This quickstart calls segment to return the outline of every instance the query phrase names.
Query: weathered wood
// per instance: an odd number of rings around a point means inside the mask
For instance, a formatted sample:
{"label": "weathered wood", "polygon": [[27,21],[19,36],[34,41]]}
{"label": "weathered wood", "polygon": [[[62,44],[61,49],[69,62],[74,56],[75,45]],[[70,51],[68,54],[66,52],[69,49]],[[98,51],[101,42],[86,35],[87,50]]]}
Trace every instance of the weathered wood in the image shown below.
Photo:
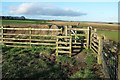
{"label": "weathered wood", "polygon": [[97,29],[94,29],[94,33],[98,32],[97,31]]}
{"label": "weathered wood", "polygon": [[72,36],[70,39],[70,51],[69,49],[70,52],[69,57],[71,57],[72,53]]}
{"label": "weathered wood", "polygon": [[68,34],[67,29],[68,26],[64,26],[65,36],[69,35]]}
{"label": "weathered wood", "polygon": [[3,33],[3,35],[12,35],[23,36],[29,36],[29,34],[20,34],[8,33]]}
{"label": "weathered wood", "polygon": [[70,49],[70,47],[56,47],[59,49]]}
{"label": "weathered wood", "polygon": [[4,44],[3,41],[3,32],[4,34],[3,30],[3,26],[1,26],[1,39],[2,37],[1,41],[2,45]]}
{"label": "weathered wood", "polygon": [[68,28],[68,30],[72,30],[81,31],[87,31],[89,29],[85,29],[75,28],[71,28],[73,29]]}
{"label": "weathered wood", "polygon": [[[3,41],[3,43],[7,43],[20,44],[30,44],[29,42],[17,42],[7,41]],[[34,45],[57,45],[54,43],[32,43],[32,42],[30,43]]]}
{"label": "weathered wood", "polygon": [[22,46],[10,45],[5,45],[9,47],[13,47],[24,48],[30,48],[30,46]]}
{"label": "weathered wood", "polygon": [[71,38],[71,36],[57,36],[57,38]]}
{"label": "weathered wood", "polygon": [[93,49],[91,47],[91,50],[95,53],[93,54],[97,56],[98,53]]}
{"label": "weathered wood", "polygon": [[59,51],[58,49],[58,53],[69,53],[70,55],[70,51]]}
{"label": "weathered wood", "polygon": [[92,45],[91,48],[95,49],[94,50],[94,52],[95,50],[98,55],[98,50],[99,49],[95,48],[96,47]]}
{"label": "weathered wood", "polygon": [[[31,30],[35,30],[48,31],[61,31],[61,29],[43,29],[35,28],[31,28]],[[28,30],[29,32],[29,28],[2,28],[5,30]]]}
{"label": "weathered wood", "polygon": [[87,48],[89,48],[90,40],[90,28],[88,26],[87,37]]}
{"label": "weathered wood", "polygon": [[98,45],[94,42],[92,40],[92,43],[90,44],[92,44],[98,48],[100,46]]}
{"label": "weathered wood", "polygon": [[91,50],[92,40],[92,35],[93,35],[92,31],[92,27],[90,25],[90,48]]}
{"label": "weathered wood", "polygon": [[29,36],[30,48],[31,46],[31,33],[32,35],[31,31],[32,32],[30,27],[29,29]]}
{"label": "weathered wood", "polygon": [[102,64],[102,60],[101,56],[103,48],[103,41],[101,35],[99,38],[99,43],[98,56],[98,64]]}
{"label": "weathered wood", "polygon": [[[18,34],[6,33],[2,34],[4,35],[8,35],[21,36],[29,36],[29,34]],[[56,37],[56,35],[39,35],[31,34],[31,36],[35,36],[48,37]]]}
{"label": "weathered wood", "polygon": [[72,48],[81,48],[81,46],[72,46]]}
{"label": "weathered wood", "polygon": [[77,31],[75,29],[75,44],[77,41],[76,40],[77,38],[76,33],[77,35]]}
{"label": "weathered wood", "polygon": [[32,43],[31,41],[31,44],[36,45],[44,45],[55,46],[57,44],[53,43]]}
{"label": "weathered wood", "polygon": [[59,44],[70,44],[70,42],[59,42],[61,41],[57,42]]}
{"label": "weathered wood", "polygon": [[56,56],[58,56],[58,38],[57,36],[56,43]]}
{"label": "weathered wood", "polygon": [[25,39],[15,38],[3,38],[3,40],[18,40],[29,41],[29,39]]}
{"label": "weathered wood", "polygon": [[29,42],[17,42],[7,41],[3,41],[3,43],[8,43],[19,44],[29,44]]}
{"label": "weathered wood", "polygon": [[31,36],[35,36],[46,37],[56,37],[56,35],[39,35],[31,34]]}
{"label": "weathered wood", "polygon": [[35,41],[42,42],[56,42],[56,40],[53,40],[49,39],[51,40],[43,39],[44,40],[36,39],[31,39],[31,41]]}
{"label": "weathered wood", "polygon": [[[56,40],[48,40],[44,39],[46,40],[42,39],[44,40],[36,39],[31,39],[31,41],[35,41],[42,42],[56,42]],[[25,41],[29,41],[29,39],[25,39],[15,38],[3,38],[3,40],[18,40]]]}

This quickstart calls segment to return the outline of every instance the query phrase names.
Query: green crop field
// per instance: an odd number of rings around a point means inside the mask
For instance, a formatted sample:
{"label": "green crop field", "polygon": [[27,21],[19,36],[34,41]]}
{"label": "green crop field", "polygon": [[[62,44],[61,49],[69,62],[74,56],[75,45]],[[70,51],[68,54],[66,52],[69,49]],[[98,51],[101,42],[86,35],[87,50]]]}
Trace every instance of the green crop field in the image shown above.
{"label": "green crop field", "polygon": [[17,24],[47,24],[47,21],[43,20],[0,20],[1,23],[2,21],[2,25],[6,25]]}
{"label": "green crop field", "polygon": [[98,33],[102,35],[104,35],[108,38],[107,39],[113,40],[117,42],[119,42],[118,38],[118,34],[120,34],[120,32],[116,31],[112,31],[104,30],[98,30]]}

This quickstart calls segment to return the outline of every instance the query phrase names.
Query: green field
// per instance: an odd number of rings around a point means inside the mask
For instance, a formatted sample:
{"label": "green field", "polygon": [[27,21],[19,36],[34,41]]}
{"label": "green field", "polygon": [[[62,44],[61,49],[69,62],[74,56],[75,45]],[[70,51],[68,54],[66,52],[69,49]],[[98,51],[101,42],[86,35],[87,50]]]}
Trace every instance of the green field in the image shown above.
{"label": "green field", "polygon": [[2,21],[2,25],[6,25],[17,24],[47,24],[47,21],[45,20],[0,20],[1,23]]}
{"label": "green field", "polygon": [[108,38],[107,39],[113,40],[117,42],[119,42],[118,35],[119,33],[120,35],[120,32],[116,31],[112,31],[104,30],[98,30],[97,32],[102,35],[104,35]]}

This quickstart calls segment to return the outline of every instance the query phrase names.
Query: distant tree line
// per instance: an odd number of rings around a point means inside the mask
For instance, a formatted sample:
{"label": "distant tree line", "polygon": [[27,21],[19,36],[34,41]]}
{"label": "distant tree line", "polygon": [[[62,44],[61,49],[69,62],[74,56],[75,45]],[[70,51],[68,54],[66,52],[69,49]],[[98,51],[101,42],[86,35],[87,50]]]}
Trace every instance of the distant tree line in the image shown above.
{"label": "distant tree line", "polygon": [[9,16],[0,16],[0,19],[9,20],[24,20],[27,19],[23,16],[19,17]]}

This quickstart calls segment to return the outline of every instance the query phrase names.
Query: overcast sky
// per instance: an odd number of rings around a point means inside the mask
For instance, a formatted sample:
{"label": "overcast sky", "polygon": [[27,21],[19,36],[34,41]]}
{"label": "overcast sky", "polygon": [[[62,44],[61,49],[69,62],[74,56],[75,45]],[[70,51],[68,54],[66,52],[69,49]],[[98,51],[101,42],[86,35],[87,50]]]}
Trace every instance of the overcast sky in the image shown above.
{"label": "overcast sky", "polygon": [[109,22],[118,22],[118,2],[9,2],[5,1],[1,3],[0,4],[2,4],[2,10],[0,10],[2,13],[2,15],[13,16],[24,16],[28,18],[41,19],[61,20],[78,21],[92,21]]}

